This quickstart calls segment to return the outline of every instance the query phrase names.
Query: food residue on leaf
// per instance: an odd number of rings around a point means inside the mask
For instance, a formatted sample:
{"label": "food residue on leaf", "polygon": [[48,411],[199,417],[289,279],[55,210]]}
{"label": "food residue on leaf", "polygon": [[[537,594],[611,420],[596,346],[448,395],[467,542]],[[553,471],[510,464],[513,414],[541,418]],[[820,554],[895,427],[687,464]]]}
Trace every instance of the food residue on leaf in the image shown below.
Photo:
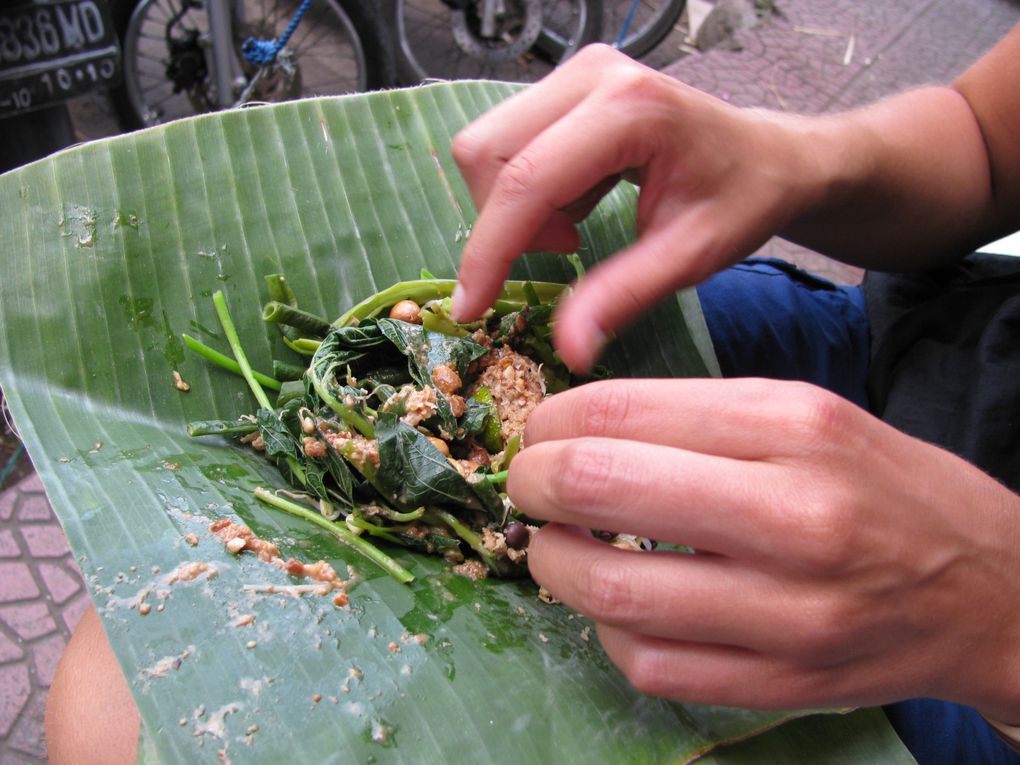
{"label": "food residue on leaf", "polygon": [[313,580],[321,584],[315,585],[245,585],[245,591],[288,594],[295,596],[312,593],[320,595],[327,595],[338,590],[333,599],[334,606],[341,607],[348,605],[349,601],[346,591],[349,586],[349,581],[342,579],[329,563],[321,560],[314,563],[306,563],[294,558],[284,560],[277,545],[256,536],[249,527],[221,518],[210,526],[210,530],[220,538],[231,553],[237,555],[245,551],[254,552],[259,559],[285,571],[289,575]]}
{"label": "food residue on leaf", "polygon": [[472,558],[454,566],[452,570],[457,574],[476,581],[486,578],[487,574],[487,566],[480,560]]}
{"label": "food residue on leaf", "polygon": [[172,585],[179,581],[192,581],[202,577],[210,580],[216,577],[218,572],[215,566],[210,563],[199,561],[190,561],[182,563],[167,576],[166,585]]}
{"label": "food residue on leaf", "polygon": [[191,385],[185,381],[177,370],[173,370],[172,374],[175,386],[178,391],[185,392],[189,392],[191,389]]}

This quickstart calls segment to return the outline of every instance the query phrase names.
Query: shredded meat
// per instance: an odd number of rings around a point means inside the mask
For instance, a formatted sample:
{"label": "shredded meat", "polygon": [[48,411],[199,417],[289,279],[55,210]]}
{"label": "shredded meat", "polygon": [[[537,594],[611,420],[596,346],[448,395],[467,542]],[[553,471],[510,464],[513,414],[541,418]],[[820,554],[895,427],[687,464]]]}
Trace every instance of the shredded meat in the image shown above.
{"label": "shredded meat", "polygon": [[327,455],[326,445],[321,441],[313,437],[308,436],[302,439],[304,454],[310,458],[321,458]]}
{"label": "shredded meat", "polygon": [[521,435],[529,415],[545,396],[545,387],[539,364],[503,345],[482,358],[484,368],[473,388],[484,387],[490,390],[500,418],[502,436],[504,441],[516,435]]}
{"label": "shredded meat", "polygon": [[237,550],[249,550],[255,553],[259,559],[268,562],[272,562],[274,558],[278,558],[280,553],[279,549],[274,543],[258,538],[249,527],[237,524],[227,519],[222,519],[215,522],[210,526],[210,530],[223,541],[227,544],[236,539],[243,539],[244,545]]}
{"label": "shredded meat", "polygon": [[460,564],[453,566],[453,571],[457,574],[476,581],[485,578],[487,574],[487,570],[485,564],[481,561],[477,559],[469,559]]}
{"label": "shredded meat", "polygon": [[335,586],[346,586],[331,565],[321,560],[315,563],[308,564],[292,558],[287,560],[284,564],[284,568],[289,574],[331,584]]}
{"label": "shredded meat", "polygon": [[411,385],[404,385],[383,407],[383,411],[388,411],[399,402],[403,402],[404,410],[401,420],[412,427],[416,427],[420,423],[432,417],[437,412],[437,396],[435,388],[427,385],[420,390]]}
{"label": "shredded meat", "polygon": [[363,466],[368,462],[378,468],[379,462],[378,443],[373,439],[369,439],[359,434],[349,435],[334,434],[325,436],[335,451],[342,451],[349,443],[353,447],[349,455],[343,452],[351,462],[358,466]]}

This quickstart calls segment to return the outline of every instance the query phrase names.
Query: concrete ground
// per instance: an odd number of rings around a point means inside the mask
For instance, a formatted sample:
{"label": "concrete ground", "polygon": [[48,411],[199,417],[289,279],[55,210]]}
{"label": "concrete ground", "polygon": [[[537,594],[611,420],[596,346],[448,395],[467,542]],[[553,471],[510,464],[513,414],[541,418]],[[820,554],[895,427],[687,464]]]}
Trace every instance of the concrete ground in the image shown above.
{"label": "concrete ground", "polygon": [[[850,108],[918,84],[947,82],[1001,38],[1020,18],[1020,3],[1015,0],[777,0],[758,4],[770,8],[757,27],[736,34],[735,45],[692,56],[679,47],[683,35],[672,35],[655,55],[655,64],[671,75],[738,105],[818,113]],[[42,723],[46,694],[65,643],[87,604],[87,595],[38,479],[33,474],[0,492],[0,765],[46,762]],[[857,282],[860,272],[776,239],[765,246],[763,253],[790,259],[838,282]],[[113,128],[107,104],[94,97],[75,104],[74,112],[80,135],[86,139],[108,134]]]}

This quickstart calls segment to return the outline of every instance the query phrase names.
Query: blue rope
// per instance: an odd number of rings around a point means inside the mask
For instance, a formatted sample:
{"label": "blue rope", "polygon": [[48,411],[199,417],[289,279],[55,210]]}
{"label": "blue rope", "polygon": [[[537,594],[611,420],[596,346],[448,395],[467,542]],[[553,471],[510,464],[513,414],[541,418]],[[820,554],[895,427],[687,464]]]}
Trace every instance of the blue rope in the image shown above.
{"label": "blue rope", "polygon": [[272,63],[281,49],[285,46],[296,29],[302,17],[311,5],[312,0],[303,0],[291,21],[281,36],[275,40],[258,39],[251,37],[247,38],[242,45],[241,51],[245,59],[254,65],[267,65]]}

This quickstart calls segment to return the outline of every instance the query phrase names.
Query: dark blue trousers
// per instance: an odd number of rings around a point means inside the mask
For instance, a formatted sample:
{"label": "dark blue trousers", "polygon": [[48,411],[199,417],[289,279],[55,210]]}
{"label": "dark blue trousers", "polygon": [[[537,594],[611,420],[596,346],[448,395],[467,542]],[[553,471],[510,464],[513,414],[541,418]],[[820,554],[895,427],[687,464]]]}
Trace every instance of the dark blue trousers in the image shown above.
{"label": "dark blue trousers", "polygon": [[[869,357],[869,327],[863,294],[858,287],[838,286],[799,270],[782,260],[749,259],[715,276],[697,288],[723,376],[753,376],[811,382],[839,394],[867,409],[866,385]],[[971,708],[938,700],[916,699],[886,706],[888,719],[920,765],[1019,765],[1020,756],[1004,744],[988,724]]]}

